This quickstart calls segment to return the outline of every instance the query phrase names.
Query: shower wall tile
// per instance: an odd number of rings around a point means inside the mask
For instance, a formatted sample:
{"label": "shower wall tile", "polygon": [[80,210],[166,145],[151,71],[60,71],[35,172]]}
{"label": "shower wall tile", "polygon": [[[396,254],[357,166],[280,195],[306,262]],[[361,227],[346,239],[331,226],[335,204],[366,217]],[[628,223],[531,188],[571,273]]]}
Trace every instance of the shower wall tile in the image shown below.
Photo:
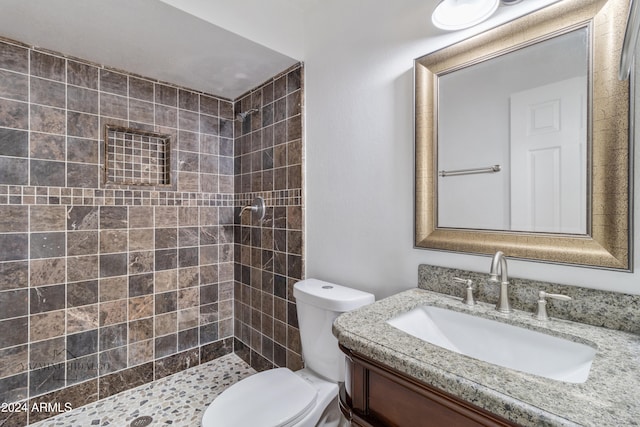
{"label": "shower wall tile", "polygon": [[[218,304],[233,307],[233,292],[217,295],[220,282],[233,283],[233,238],[219,239],[217,227],[234,223],[233,169],[220,170],[219,163],[233,162],[233,102],[50,52],[45,52],[0,38],[0,398],[7,402],[23,401],[29,403],[64,401],[77,407],[233,351],[233,310],[218,311]],[[104,185],[102,128],[106,123],[140,128],[172,136],[172,186],[160,188]],[[24,426],[56,414],[42,412],[0,417],[0,424]],[[207,291],[206,304],[199,299],[203,287],[215,287],[216,292]],[[217,238],[201,241],[202,227]],[[200,268],[207,272],[201,282]]]}
{"label": "shower wall tile", "polygon": [[[248,93],[235,102],[236,112],[257,108],[258,112],[248,115],[244,121],[235,123],[234,162],[219,164],[219,170],[235,169],[235,190],[238,203],[235,214],[234,249],[235,254],[234,293],[233,307],[223,308],[234,312],[236,352],[257,370],[263,370],[275,366],[285,366],[296,369],[303,365],[295,303],[292,294],[293,283],[303,278],[304,262],[302,175],[302,98],[302,66],[297,66]],[[239,219],[240,207],[249,205],[258,194],[266,200],[267,208],[265,218],[261,223],[247,213]],[[201,303],[207,299],[201,295]]]}

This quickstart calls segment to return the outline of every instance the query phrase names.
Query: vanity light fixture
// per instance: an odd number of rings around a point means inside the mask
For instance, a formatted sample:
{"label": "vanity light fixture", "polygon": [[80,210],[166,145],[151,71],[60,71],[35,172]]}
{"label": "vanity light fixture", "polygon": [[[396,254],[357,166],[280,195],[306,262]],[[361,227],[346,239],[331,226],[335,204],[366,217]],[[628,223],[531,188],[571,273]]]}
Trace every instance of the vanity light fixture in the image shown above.
{"label": "vanity light fixture", "polygon": [[500,0],[442,0],[435,9],[432,15],[432,23],[438,28],[449,31],[456,31],[474,26],[484,21],[493,15],[500,3]]}

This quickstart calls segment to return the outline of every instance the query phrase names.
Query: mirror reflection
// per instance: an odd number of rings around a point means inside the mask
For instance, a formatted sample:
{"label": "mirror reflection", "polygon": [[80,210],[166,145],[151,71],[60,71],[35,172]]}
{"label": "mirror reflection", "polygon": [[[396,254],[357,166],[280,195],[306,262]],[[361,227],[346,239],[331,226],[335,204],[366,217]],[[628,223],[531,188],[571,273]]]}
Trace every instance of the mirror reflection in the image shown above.
{"label": "mirror reflection", "polygon": [[589,27],[583,27],[474,64],[443,72],[436,76],[437,106],[437,228],[451,228],[537,232],[588,235],[589,201],[589,98]]}

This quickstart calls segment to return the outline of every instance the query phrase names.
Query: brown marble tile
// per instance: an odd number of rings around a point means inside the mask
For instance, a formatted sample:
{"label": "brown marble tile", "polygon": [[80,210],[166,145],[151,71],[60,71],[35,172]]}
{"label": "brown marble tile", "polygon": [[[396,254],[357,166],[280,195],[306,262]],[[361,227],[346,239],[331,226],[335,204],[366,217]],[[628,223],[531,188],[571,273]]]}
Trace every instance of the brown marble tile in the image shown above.
{"label": "brown marble tile", "polygon": [[98,400],[98,380],[91,380],[57,391],[45,394],[44,395],[29,399],[29,408],[36,406],[39,408],[41,404],[46,404],[46,408],[55,409],[52,411],[32,411],[29,415],[29,419],[31,423],[44,420],[59,414],[59,410],[65,410],[67,404],[74,409],[88,404]]}
{"label": "brown marble tile", "polygon": [[66,370],[67,387],[75,384],[94,379],[98,377],[98,354],[92,354],[90,355],[68,360],[66,363]]}
{"label": "brown marble tile", "polygon": [[149,229],[129,229],[129,249],[132,251],[138,251],[145,250],[154,249],[154,234],[155,234],[153,229],[147,228]]}
{"label": "brown marble tile", "polygon": [[24,232],[28,231],[28,206],[0,205],[0,232]]}
{"label": "brown marble tile", "polygon": [[147,228],[155,226],[153,220],[154,216],[153,207],[147,206],[132,206],[129,210],[129,220],[130,228]]}
{"label": "brown marble tile", "polygon": [[16,289],[28,287],[28,277],[29,265],[27,261],[19,261],[17,262],[6,262],[0,263],[0,291]]}
{"label": "brown marble tile", "polygon": [[181,371],[191,366],[195,366],[200,363],[199,352],[196,348],[195,350],[190,350],[155,361],[154,365],[155,369],[155,379],[159,379]]}
{"label": "brown marble tile", "polygon": [[128,303],[128,317],[130,321],[149,317],[154,315],[154,295],[145,295],[144,296],[129,298]]}
{"label": "brown marble tile", "polygon": [[125,369],[127,366],[127,347],[126,346],[99,352],[99,376],[102,377],[107,374]]}
{"label": "brown marble tile", "polygon": [[132,98],[153,102],[154,100],[154,83],[148,80],[140,79],[135,77],[129,76],[129,96]]}
{"label": "brown marble tile", "polygon": [[52,81],[34,77],[31,77],[30,82],[30,101],[31,103],[60,108],[66,108],[66,85],[62,83]]}
{"label": "brown marble tile", "polygon": [[30,206],[30,231],[64,231],[66,228],[66,210],[64,206],[37,206]]}
{"label": "brown marble tile", "polygon": [[101,302],[108,301],[125,298],[127,297],[128,288],[128,284],[127,277],[114,277],[110,278],[104,278],[100,279],[99,284],[99,299]]}
{"label": "brown marble tile", "polygon": [[0,155],[4,156],[23,157],[29,157],[29,133],[25,131],[13,129],[1,128],[0,131]]}
{"label": "brown marble tile", "polygon": [[178,229],[178,247],[193,247],[199,245],[199,231],[198,227],[182,227]]}
{"label": "brown marble tile", "polygon": [[31,233],[30,242],[30,255],[31,259],[43,258],[64,257],[66,253],[66,237],[64,232],[47,232],[43,233]]}
{"label": "brown marble tile", "polygon": [[[149,273],[153,272],[154,262],[154,251],[141,251],[139,252],[129,252],[129,274]],[[153,292],[153,285],[152,290]]]}
{"label": "brown marble tile", "polygon": [[128,258],[126,253],[118,253],[112,254],[100,255],[100,278],[127,275]]}
{"label": "brown marble tile", "polygon": [[196,246],[191,248],[180,248],[178,251],[178,267],[186,267],[197,266],[199,263],[199,250]]}
{"label": "brown marble tile", "polygon": [[65,161],[66,150],[65,146],[66,142],[64,135],[55,135],[32,132],[30,138],[30,152],[31,158],[50,160]]}
{"label": "brown marble tile", "polygon": [[155,271],[155,291],[156,293],[169,291],[177,289],[178,285],[178,281],[177,270],[171,269],[173,270],[159,271]]}
{"label": "brown marble tile", "polygon": [[178,353],[189,349],[193,349],[198,346],[199,340],[199,328],[195,328],[183,330],[178,333]]}
{"label": "brown marble tile", "polygon": [[92,304],[79,307],[71,307],[67,309],[67,333],[74,333],[96,329],[99,325],[99,311],[98,304]]}
{"label": "brown marble tile", "polygon": [[66,258],[49,258],[45,259],[32,260],[30,266],[30,286],[39,286],[65,283],[66,277]]}
{"label": "brown marble tile", "polygon": [[58,337],[49,340],[34,342],[30,343],[29,358],[29,366],[33,369],[37,369],[60,363],[66,361],[66,341],[65,337]]}
{"label": "brown marble tile", "polygon": [[101,378],[100,381],[100,398],[102,399],[121,392],[147,383],[153,381],[154,377],[154,368],[153,363],[145,363],[145,364],[124,370]]}
{"label": "brown marble tile", "polygon": [[168,313],[157,315],[155,317],[155,323],[154,328],[155,336],[160,336],[170,334],[177,332],[177,312],[173,311]]}
{"label": "brown marble tile", "polygon": [[74,162],[94,164],[98,164],[99,158],[99,145],[98,141],[82,138],[67,137],[67,160],[70,162]]}
{"label": "brown marble tile", "polygon": [[67,136],[98,140],[100,133],[99,120],[98,116],[79,112],[67,111]]}
{"label": "brown marble tile", "polygon": [[134,342],[129,344],[128,361],[129,366],[133,366],[151,361],[153,360],[154,342],[153,338],[145,341]]}
{"label": "brown marble tile", "polygon": [[219,116],[219,106],[220,102],[217,98],[211,97],[204,95],[200,95],[200,113],[209,115],[214,116]]}
{"label": "brown marble tile", "polygon": [[42,313],[52,311],[60,310],[65,308],[66,301],[65,300],[65,284],[60,284],[58,285],[34,287],[30,288],[30,298],[29,302],[30,306],[30,313]]}
{"label": "brown marble tile", "polygon": [[178,172],[178,191],[183,192],[200,192],[199,183],[199,173],[183,172]]}
{"label": "brown marble tile", "polygon": [[0,126],[18,129],[29,129],[29,111],[28,104],[21,102],[4,99],[0,99]]}
{"label": "brown marble tile", "polygon": [[98,231],[71,231],[67,233],[67,254],[70,256],[98,254]]}
{"label": "brown marble tile", "polygon": [[176,248],[177,246],[177,228],[155,228],[155,249]]}
{"label": "brown marble tile", "polygon": [[91,281],[87,281],[67,284],[67,307],[75,307],[84,306],[90,304],[94,304],[98,302],[98,280],[93,280]]}
{"label": "brown marble tile", "polygon": [[98,350],[98,329],[94,329],[78,333],[67,335],[66,340],[67,359],[70,360],[79,358],[88,355],[96,353]]}
{"label": "brown marble tile", "polygon": [[32,75],[62,82],[66,82],[66,60],[63,58],[32,50],[30,53],[30,71]]}
{"label": "brown marble tile", "polygon": [[0,379],[0,402],[17,402],[27,398],[28,392],[28,386],[27,373],[21,373],[16,375]]}
{"label": "brown marble tile", "polygon": [[29,312],[29,308],[28,304],[29,298],[29,293],[27,289],[17,289],[19,290],[4,291],[0,292],[0,319],[8,319],[14,317],[26,316]]}
{"label": "brown marble tile", "polygon": [[66,182],[66,164],[63,162],[36,160],[30,160],[30,184],[34,186],[47,186],[64,187]]}
{"label": "brown marble tile", "polygon": [[200,261],[201,265],[213,264],[219,262],[219,249],[220,249],[218,245],[208,245],[206,246],[200,246]]}
{"label": "brown marble tile", "polygon": [[27,343],[22,345],[5,349],[0,349],[0,358],[3,362],[0,366],[0,377],[5,377],[19,374],[27,370],[29,357],[28,348]]}
{"label": "brown marble tile", "polygon": [[145,341],[153,338],[154,334],[154,326],[153,317],[134,321],[128,323],[129,330],[128,335],[128,343],[132,343],[140,341]]}
{"label": "brown marble tile", "polygon": [[0,69],[0,97],[20,101],[28,101],[29,95],[29,82],[27,76],[9,71]]}
{"label": "brown marble tile", "polygon": [[182,268],[178,270],[178,282],[179,288],[187,288],[199,285],[199,267],[197,266],[192,267]]}
{"label": "brown marble tile", "polygon": [[100,206],[100,229],[126,229],[128,225],[127,210],[127,206]]}
{"label": "brown marble tile", "polygon": [[51,107],[36,105],[32,104],[30,110],[30,128],[32,131],[58,134],[63,135],[66,129],[66,117],[65,110]]}
{"label": "brown marble tile", "polygon": [[92,89],[98,89],[98,68],[88,64],[69,60],[67,64],[67,77],[69,85],[74,85]]}
{"label": "brown marble tile", "polygon": [[119,323],[121,324],[112,325],[104,327],[99,329],[99,347],[101,351],[123,346],[127,343],[127,323]]}
{"label": "brown marble tile", "polygon": [[98,114],[99,110],[99,92],[97,91],[79,87],[69,85],[67,88],[67,108],[73,111],[94,114]]}
{"label": "brown marble tile", "polygon": [[155,251],[155,270],[162,270],[175,269],[177,266],[177,249],[162,249]]}
{"label": "brown marble tile", "polygon": [[155,107],[155,122],[157,126],[167,127],[172,128],[177,128],[178,118],[178,112],[177,108],[156,104]]}
{"label": "brown marble tile", "polygon": [[128,92],[128,77],[127,75],[115,72],[109,70],[101,69],[100,72],[100,91],[106,92],[124,96],[127,96]]}
{"label": "brown marble tile", "polygon": [[99,260],[98,256],[94,255],[88,255],[86,256],[69,256],[67,259],[67,278],[69,282],[89,280],[98,278],[99,274],[98,266]]}
{"label": "brown marble tile", "polygon": [[177,349],[177,334],[172,334],[160,337],[156,337],[154,341],[155,355],[156,359],[165,357],[176,353]]}
{"label": "brown marble tile", "polygon": [[99,303],[99,312],[100,325],[101,327],[119,324],[127,321],[128,303],[126,299],[124,299]]}
{"label": "brown marble tile", "polygon": [[[36,341],[55,337],[63,335],[65,332],[65,310],[60,310],[58,311],[32,315],[29,318],[29,332],[28,336],[31,341]],[[26,330],[19,333],[24,333],[24,339],[26,340],[27,335]],[[24,326],[26,329],[26,319],[25,317]]]}
{"label": "brown marble tile", "polygon": [[128,234],[127,230],[103,230],[99,232],[100,236],[100,253],[105,253],[126,252],[128,249]]}
{"label": "brown marble tile", "polygon": [[98,188],[100,178],[101,170],[98,165],[81,164],[73,163],[67,163],[67,187],[94,188]]}
{"label": "brown marble tile", "polygon": [[173,291],[155,295],[155,314],[162,314],[173,311],[176,311],[177,307],[177,292]]}
{"label": "brown marble tile", "polygon": [[155,86],[155,99],[156,103],[170,106],[177,107],[177,90],[176,88],[157,83]]}
{"label": "brown marble tile", "polygon": [[0,42],[0,68],[15,71],[22,73],[28,73],[29,50],[23,47],[3,42]]}
{"label": "brown marble tile", "polygon": [[183,309],[187,308],[196,307],[199,303],[199,287],[193,287],[191,288],[179,289],[177,298],[178,306],[177,304],[178,309]]}
{"label": "brown marble tile", "polygon": [[67,230],[96,230],[98,227],[98,208],[89,206],[69,206],[67,210]]}
{"label": "brown marble tile", "polygon": [[155,208],[155,227],[160,228],[170,228],[177,227],[178,212],[176,207],[166,206],[159,206]]}
{"label": "brown marble tile", "polygon": [[100,111],[102,116],[112,118],[117,118],[127,120],[129,111],[128,106],[128,101],[125,97],[102,93],[100,97]]}
{"label": "brown marble tile", "polygon": [[[18,411],[16,412],[10,412],[0,413],[0,422],[3,427],[23,427],[27,425],[28,421],[27,422],[28,412],[26,411]],[[27,404],[28,406],[28,402],[24,402]]]}
{"label": "brown marble tile", "polygon": [[137,297],[139,296],[153,294],[154,290],[154,277],[153,273],[145,273],[147,274],[129,275],[129,297]]}
{"label": "brown marble tile", "polygon": [[154,124],[154,104],[152,103],[137,100],[133,99],[129,99],[129,120],[141,123]]}

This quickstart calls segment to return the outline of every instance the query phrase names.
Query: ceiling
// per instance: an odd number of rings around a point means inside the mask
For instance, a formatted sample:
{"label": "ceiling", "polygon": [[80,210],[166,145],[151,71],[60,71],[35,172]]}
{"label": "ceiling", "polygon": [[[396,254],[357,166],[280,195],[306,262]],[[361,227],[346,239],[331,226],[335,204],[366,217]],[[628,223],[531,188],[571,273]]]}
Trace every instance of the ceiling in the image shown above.
{"label": "ceiling", "polygon": [[223,97],[232,100],[294,64],[297,60],[185,12],[158,0],[0,0],[0,36],[111,67]]}
{"label": "ceiling", "polygon": [[[304,58],[304,17],[314,18],[313,8],[322,6],[324,0],[0,0],[0,36],[107,66],[234,100]],[[445,46],[558,0],[527,0],[515,6],[501,7],[491,19],[471,29],[449,33],[438,30],[423,17],[422,37],[431,39],[435,46]],[[402,0],[415,2],[417,7],[433,10],[439,0]]]}

